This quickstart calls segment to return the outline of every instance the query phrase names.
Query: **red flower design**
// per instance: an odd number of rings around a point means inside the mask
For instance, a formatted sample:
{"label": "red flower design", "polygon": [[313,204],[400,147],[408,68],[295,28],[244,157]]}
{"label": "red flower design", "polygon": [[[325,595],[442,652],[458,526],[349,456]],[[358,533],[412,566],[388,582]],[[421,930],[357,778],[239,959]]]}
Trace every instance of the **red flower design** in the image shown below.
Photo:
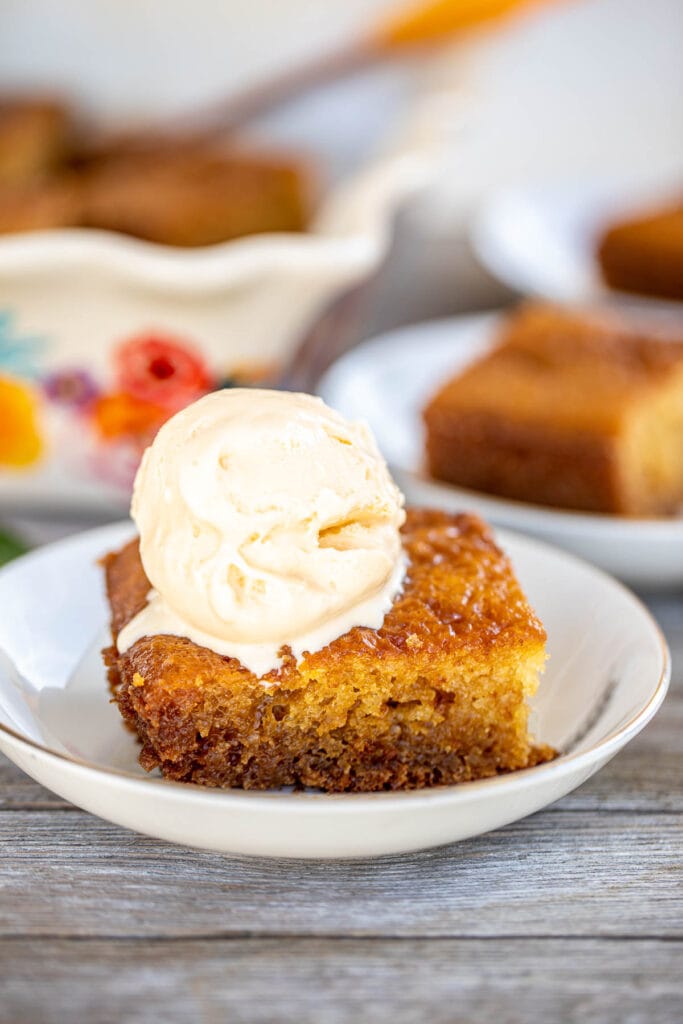
{"label": "red flower design", "polygon": [[141,335],[133,338],[119,346],[114,355],[117,383],[120,390],[142,401],[149,402],[173,412],[178,411],[214,387],[215,383],[201,355],[189,344],[157,335]]}

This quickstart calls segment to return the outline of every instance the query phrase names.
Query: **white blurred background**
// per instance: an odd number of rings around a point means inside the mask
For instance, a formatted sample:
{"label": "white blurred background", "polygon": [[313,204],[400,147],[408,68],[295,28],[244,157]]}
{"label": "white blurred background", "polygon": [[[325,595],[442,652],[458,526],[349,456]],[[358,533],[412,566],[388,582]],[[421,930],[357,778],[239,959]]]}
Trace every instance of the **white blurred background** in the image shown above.
{"label": "white blurred background", "polygon": [[[334,151],[356,148],[355,137],[367,138],[367,127],[391,123],[408,95],[440,83],[462,82],[471,103],[471,121],[458,166],[461,179],[486,186],[500,178],[632,170],[646,175],[683,164],[683,4],[678,0],[556,0],[535,6],[444,51],[436,60],[409,60],[334,87],[278,115],[277,128]],[[200,0],[4,0],[0,8],[0,87],[55,87],[106,119],[125,122],[142,117],[191,111],[315,55],[331,51],[365,31],[386,11],[402,8],[399,0]]]}
{"label": "white blurred background", "polygon": [[[330,181],[347,173],[397,130],[411,102],[427,90],[461,87],[462,101],[452,113],[458,127],[449,138],[449,153],[438,181],[403,218],[397,246],[367,311],[361,333],[424,317],[494,304],[506,294],[472,263],[464,235],[464,224],[482,198],[501,185],[592,177],[661,181],[683,176],[683,3],[679,0],[566,0],[530,8],[491,31],[481,32],[427,60],[412,57],[326,88],[277,112],[251,129],[252,134],[307,147],[321,154]],[[392,0],[167,0],[5,0],[0,7],[0,87],[55,87],[111,122],[127,122],[150,116],[192,111],[310,57],[330,51],[358,35],[387,10],[402,6]]]}
{"label": "white blurred background", "polygon": [[[343,346],[398,324],[502,304],[513,296],[478,265],[468,240],[468,225],[485,198],[506,185],[593,180],[667,183],[683,180],[683,2],[677,0],[559,0],[540,5],[425,57],[414,55],[324,88],[285,107],[250,127],[250,134],[317,152],[329,181],[343,177],[407,127],[414,107],[431,95],[441,120],[446,155],[432,184],[400,216],[391,256],[346,328],[352,333]],[[384,11],[402,6],[392,0],[158,0],[4,0],[0,7],[0,89],[42,88],[59,91],[111,124],[193,111],[317,55],[330,52],[363,33]]]}

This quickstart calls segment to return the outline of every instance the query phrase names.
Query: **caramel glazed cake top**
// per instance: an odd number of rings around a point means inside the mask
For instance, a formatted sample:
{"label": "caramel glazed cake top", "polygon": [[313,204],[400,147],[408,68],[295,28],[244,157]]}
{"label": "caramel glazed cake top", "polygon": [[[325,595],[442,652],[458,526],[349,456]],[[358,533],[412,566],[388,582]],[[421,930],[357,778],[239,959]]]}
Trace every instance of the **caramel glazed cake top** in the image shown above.
{"label": "caramel glazed cake top", "polygon": [[[409,509],[402,533],[409,562],[404,585],[379,630],[357,626],[318,652],[304,656],[307,668],[330,663],[343,656],[382,658],[420,648],[426,654],[476,655],[486,657],[495,646],[547,639],[543,626],[531,610],[507,558],[495,542],[490,528],[479,517],[469,514],[454,514],[428,509]],[[114,643],[121,629],[145,606],[150,585],[140,561],[138,541],[133,539],[122,551],[106,556],[107,591],[112,611],[111,627]],[[175,638],[182,647],[191,646],[211,658],[217,669],[229,668],[263,687],[264,682],[284,688],[295,668],[284,647],[284,664],[259,680],[234,659],[216,654],[183,638]],[[140,649],[156,638],[144,637],[131,650]]]}

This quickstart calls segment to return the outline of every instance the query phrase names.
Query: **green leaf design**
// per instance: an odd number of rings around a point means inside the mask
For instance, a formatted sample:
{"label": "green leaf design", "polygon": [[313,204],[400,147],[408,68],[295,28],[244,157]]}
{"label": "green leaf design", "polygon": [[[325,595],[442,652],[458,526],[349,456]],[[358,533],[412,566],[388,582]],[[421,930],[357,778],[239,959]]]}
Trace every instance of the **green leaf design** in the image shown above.
{"label": "green leaf design", "polygon": [[0,566],[27,552],[28,548],[19,538],[5,531],[0,529]]}

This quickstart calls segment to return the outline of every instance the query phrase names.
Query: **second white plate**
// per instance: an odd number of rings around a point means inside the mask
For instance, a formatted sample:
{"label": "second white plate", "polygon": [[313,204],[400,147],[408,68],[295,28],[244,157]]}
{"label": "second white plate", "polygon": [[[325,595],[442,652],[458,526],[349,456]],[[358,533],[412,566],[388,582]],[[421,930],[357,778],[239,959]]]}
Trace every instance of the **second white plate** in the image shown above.
{"label": "second white plate", "polygon": [[473,220],[470,230],[471,241],[478,258],[495,277],[519,293],[551,300],[582,303],[607,301],[643,307],[649,311],[683,317],[683,306],[677,303],[615,291],[608,288],[602,280],[596,253],[602,232],[614,222],[658,205],[680,192],[680,182],[675,179],[640,185],[623,182],[557,184],[549,186],[505,189],[489,197]]}
{"label": "second white plate", "polygon": [[319,392],[328,403],[350,418],[368,420],[396,479],[410,503],[454,510],[466,509],[477,512],[496,525],[507,527],[547,540],[577,554],[631,584],[648,588],[668,588],[683,584],[683,516],[667,519],[632,519],[559,510],[498,498],[429,479],[423,468],[424,437],[421,410],[440,383],[491,347],[500,318],[496,313],[428,322],[397,330],[368,341],[339,360],[321,380]]}

